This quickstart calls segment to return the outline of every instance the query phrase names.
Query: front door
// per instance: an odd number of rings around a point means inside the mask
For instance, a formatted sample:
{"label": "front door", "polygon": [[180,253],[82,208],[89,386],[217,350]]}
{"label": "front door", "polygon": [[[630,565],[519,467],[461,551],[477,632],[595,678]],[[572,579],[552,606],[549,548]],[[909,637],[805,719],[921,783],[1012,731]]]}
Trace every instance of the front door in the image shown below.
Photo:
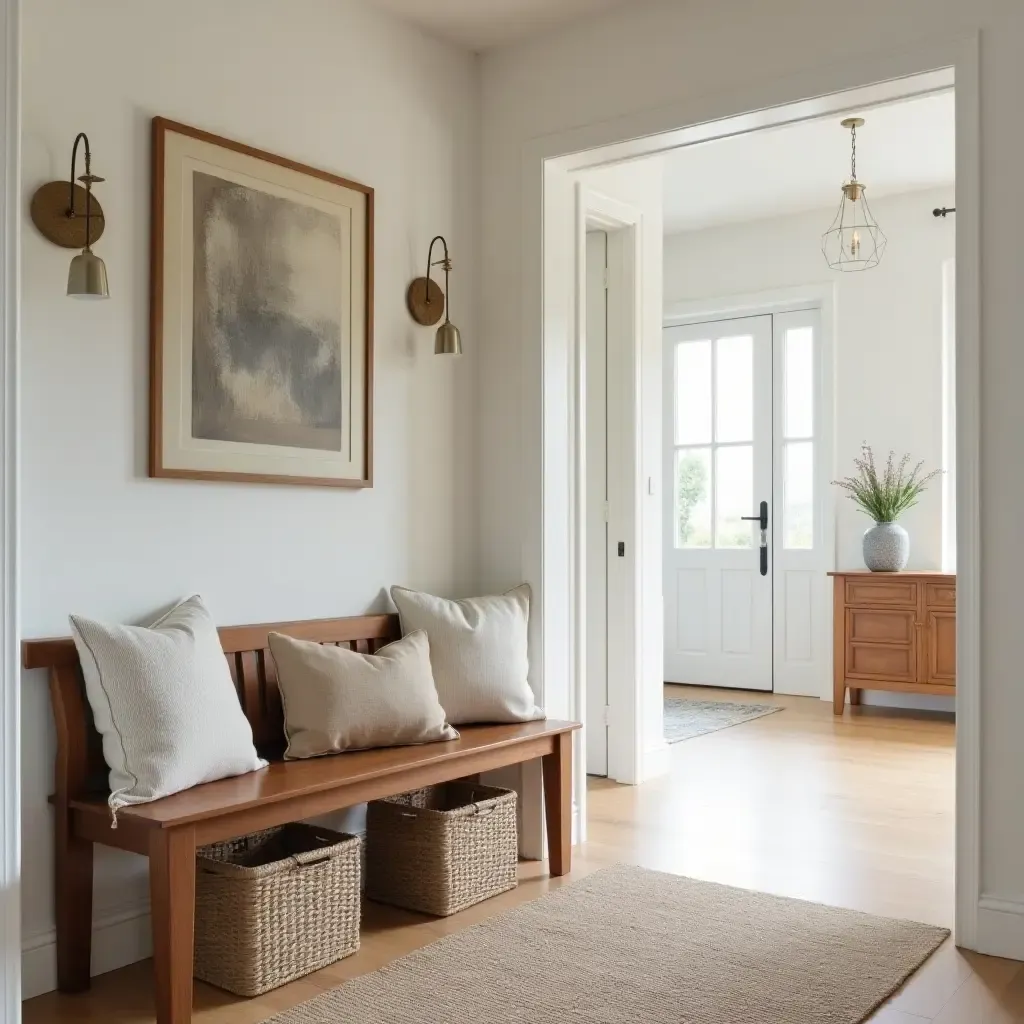
{"label": "front door", "polygon": [[826,572],[832,566],[822,505],[830,465],[821,438],[825,376],[820,350],[819,311],[812,309],[670,327],[664,331],[666,528],[664,540],[665,678],[670,682],[816,695],[828,687],[829,667]]}

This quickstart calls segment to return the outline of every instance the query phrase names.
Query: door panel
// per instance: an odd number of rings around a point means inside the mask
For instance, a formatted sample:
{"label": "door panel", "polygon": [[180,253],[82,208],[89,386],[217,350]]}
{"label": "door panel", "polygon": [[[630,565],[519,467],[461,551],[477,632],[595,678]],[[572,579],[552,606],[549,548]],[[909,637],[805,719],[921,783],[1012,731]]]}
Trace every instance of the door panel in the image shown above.
{"label": "door panel", "polygon": [[756,514],[760,501],[772,502],[772,317],[760,316],[676,327],[665,330],[665,594],[665,679],[670,682],[772,690],[772,586],[770,548],[766,576],[760,573],[760,529],[746,518]]}
{"label": "door panel", "polygon": [[820,696],[830,691],[832,646],[831,595],[827,572],[833,568],[834,548],[831,506],[830,366],[823,349],[819,309],[807,309],[775,314],[772,318],[773,356],[773,521],[772,542],[774,577],[774,632],[773,665],[774,688],[777,692]]}

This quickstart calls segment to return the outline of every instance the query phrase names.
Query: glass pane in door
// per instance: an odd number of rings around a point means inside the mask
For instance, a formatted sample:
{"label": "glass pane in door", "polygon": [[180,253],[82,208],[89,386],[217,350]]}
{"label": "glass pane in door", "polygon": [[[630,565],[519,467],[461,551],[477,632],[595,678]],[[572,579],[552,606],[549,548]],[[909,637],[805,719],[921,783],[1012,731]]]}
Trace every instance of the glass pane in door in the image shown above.
{"label": "glass pane in door", "polygon": [[784,501],[783,520],[784,548],[789,549],[813,549],[814,446],[812,441],[786,442],[784,449],[784,472],[783,483]]}
{"label": "glass pane in door", "polygon": [[717,338],[715,345],[716,370],[715,391],[715,442],[753,441],[753,339],[751,335],[738,336]]}
{"label": "glass pane in door", "polygon": [[754,523],[743,521],[741,517],[755,514],[753,491],[753,445],[738,445],[717,448],[715,452],[715,548],[752,548],[754,544]]}
{"label": "glass pane in door", "polygon": [[677,344],[675,351],[675,445],[708,444],[712,439],[712,351],[710,339]]}
{"label": "glass pane in door", "polygon": [[675,464],[675,536],[676,548],[711,548],[711,448],[691,448],[677,450]]}
{"label": "glass pane in door", "polygon": [[785,334],[784,355],[784,436],[788,438],[809,438],[813,436],[814,359],[813,346],[813,330],[810,326],[788,329]]}

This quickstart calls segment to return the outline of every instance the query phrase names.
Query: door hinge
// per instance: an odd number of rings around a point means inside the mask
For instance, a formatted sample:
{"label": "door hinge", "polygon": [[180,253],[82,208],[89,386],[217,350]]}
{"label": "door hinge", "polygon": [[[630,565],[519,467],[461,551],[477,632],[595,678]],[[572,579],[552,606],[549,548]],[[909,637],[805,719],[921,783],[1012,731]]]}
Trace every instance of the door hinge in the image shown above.
{"label": "door hinge", "polygon": [[609,270],[606,266],[603,270],[603,288],[607,291],[609,287]]}
{"label": "door hinge", "polygon": [[610,726],[610,706],[607,705],[602,708],[602,715],[603,725],[607,727]]}
{"label": "door hinge", "polygon": [[609,524],[610,520],[610,502],[606,500],[603,503],[603,509],[604,521]]}

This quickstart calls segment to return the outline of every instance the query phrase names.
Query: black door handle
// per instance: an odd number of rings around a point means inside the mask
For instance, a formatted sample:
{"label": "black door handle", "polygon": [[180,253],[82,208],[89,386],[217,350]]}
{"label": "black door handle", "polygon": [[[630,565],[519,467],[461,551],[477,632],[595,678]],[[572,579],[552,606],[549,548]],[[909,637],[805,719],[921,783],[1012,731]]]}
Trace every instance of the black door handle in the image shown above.
{"label": "black door handle", "polygon": [[754,521],[759,523],[760,533],[760,548],[759,552],[760,574],[765,577],[768,572],[768,501],[760,501],[759,514],[755,516],[744,516],[739,518],[745,521]]}

